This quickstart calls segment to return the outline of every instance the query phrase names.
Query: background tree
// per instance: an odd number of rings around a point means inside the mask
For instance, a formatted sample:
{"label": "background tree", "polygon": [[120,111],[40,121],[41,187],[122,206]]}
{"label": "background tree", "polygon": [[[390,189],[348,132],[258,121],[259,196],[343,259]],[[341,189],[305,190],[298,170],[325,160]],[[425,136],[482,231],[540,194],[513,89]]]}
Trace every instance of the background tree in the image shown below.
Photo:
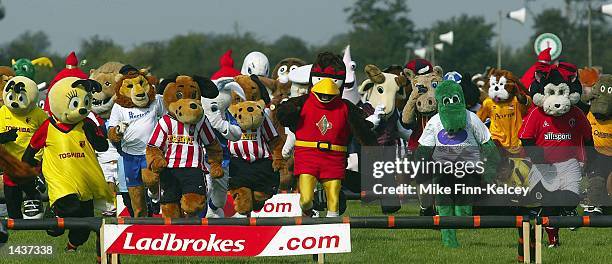
{"label": "background tree", "polygon": [[385,67],[392,64],[405,64],[406,46],[414,44],[418,39],[413,21],[408,17],[410,9],[408,7],[406,1],[400,0],[357,0],[354,5],[345,9],[345,11],[348,15],[348,21],[353,28],[346,37],[333,39],[335,42],[329,42],[336,45],[325,45],[333,51],[341,51],[344,46],[350,43],[353,59],[359,63],[363,67],[365,63],[378,65],[380,67]]}
{"label": "background tree", "polygon": [[469,16],[464,14],[457,17],[453,17],[447,20],[437,22],[430,28],[421,32],[424,36],[422,45],[429,45],[429,34],[433,33],[435,36],[435,41],[438,42],[437,36],[452,30],[456,37],[452,46],[445,44],[442,52],[436,51],[435,59],[435,63],[441,66],[446,71],[455,71],[476,73],[477,72],[483,72],[485,67],[496,63],[496,54],[492,44],[493,37],[497,34],[493,33],[494,24],[486,22],[483,16]]}

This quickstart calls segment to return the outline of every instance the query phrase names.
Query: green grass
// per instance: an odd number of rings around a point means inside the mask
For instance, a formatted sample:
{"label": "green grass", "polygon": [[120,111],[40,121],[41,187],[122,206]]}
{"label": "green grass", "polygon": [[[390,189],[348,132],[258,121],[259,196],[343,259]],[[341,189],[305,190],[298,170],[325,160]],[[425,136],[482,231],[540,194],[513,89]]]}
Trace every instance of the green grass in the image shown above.
{"label": "green grass", "polygon": [[[432,230],[410,230],[352,229],[351,233],[352,237],[352,252],[345,254],[326,254],[326,261],[330,263],[457,263],[516,263],[517,231],[513,229],[458,230],[458,235],[461,246],[455,249],[446,248],[441,245],[439,232]],[[543,255],[543,263],[612,263],[612,229],[582,228],[576,231],[561,230],[561,247],[552,249],[544,248]],[[55,255],[48,257],[28,257],[0,256],[0,263],[95,263],[95,239],[93,234],[88,242],[75,253],[63,253],[67,237],[51,238],[42,231],[12,231],[10,244],[19,245],[34,245],[49,244],[54,246]],[[311,256],[272,257],[252,258],[212,258],[140,256],[121,256],[122,263],[145,263],[149,264],[164,263],[303,263],[311,261]],[[357,202],[350,202],[347,215],[354,216],[381,215],[380,209],[374,205],[364,206]],[[406,206],[397,215],[417,215],[414,207]]]}

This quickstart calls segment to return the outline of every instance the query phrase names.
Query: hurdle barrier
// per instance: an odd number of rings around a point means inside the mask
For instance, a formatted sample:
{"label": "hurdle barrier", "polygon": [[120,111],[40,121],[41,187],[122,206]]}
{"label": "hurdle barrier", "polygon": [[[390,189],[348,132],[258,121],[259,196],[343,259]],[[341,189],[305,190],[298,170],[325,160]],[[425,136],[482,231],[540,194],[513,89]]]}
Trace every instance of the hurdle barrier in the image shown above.
{"label": "hurdle barrier", "polygon": [[[10,230],[44,230],[56,228],[62,229],[87,228],[93,231],[101,231],[101,237],[105,236],[103,230],[104,225],[142,225],[213,226],[299,226],[337,224],[349,224],[351,229],[483,229],[506,228],[523,228],[524,240],[529,241],[530,227],[532,221],[535,226],[536,243],[535,256],[536,263],[542,263],[542,228],[547,227],[567,228],[572,227],[584,227],[607,228],[612,227],[612,216],[553,216],[533,218],[518,216],[378,216],[376,217],[345,217],[323,218],[297,217],[265,218],[213,218],[209,219],[189,218],[112,218],[104,219],[97,217],[75,218],[60,218],[29,220],[19,219],[4,219],[0,221],[4,225]],[[530,262],[529,243],[524,243],[525,264]],[[116,260],[118,256],[110,256],[112,260]],[[107,255],[102,251],[102,255],[105,260]]]}

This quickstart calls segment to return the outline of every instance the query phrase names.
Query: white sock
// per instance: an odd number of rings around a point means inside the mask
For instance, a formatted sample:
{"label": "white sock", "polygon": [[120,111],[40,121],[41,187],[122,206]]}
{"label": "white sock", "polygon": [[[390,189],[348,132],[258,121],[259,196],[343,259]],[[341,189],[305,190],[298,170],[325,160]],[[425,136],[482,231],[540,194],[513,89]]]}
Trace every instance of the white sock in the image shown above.
{"label": "white sock", "polygon": [[329,211],[327,211],[326,217],[339,217],[339,212]]}

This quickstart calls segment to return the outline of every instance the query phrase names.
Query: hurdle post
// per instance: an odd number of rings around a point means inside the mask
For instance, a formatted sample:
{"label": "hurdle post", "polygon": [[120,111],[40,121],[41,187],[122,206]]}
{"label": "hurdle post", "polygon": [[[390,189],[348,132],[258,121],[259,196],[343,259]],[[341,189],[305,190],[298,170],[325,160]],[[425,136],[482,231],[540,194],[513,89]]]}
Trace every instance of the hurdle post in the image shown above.
{"label": "hurdle post", "polygon": [[321,253],[317,254],[317,263],[319,264],[323,264],[325,262],[324,257],[325,259],[325,254]]}
{"label": "hurdle post", "polygon": [[106,253],[104,249],[104,231],[105,219],[102,219],[102,220],[99,232],[99,240],[101,263],[105,263],[103,264],[109,263],[106,261],[108,261]]}
{"label": "hurdle post", "polygon": [[530,244],[531,239],[530,238],[530,222],[528,221],[524,221],[522,222],[523,238],[523,255],[524,257],[523,262],[526,263],[530,263],[531,259]]}
{"label": "hurdle post", "polygon": [[535,227],[535,263],[537,264],[541,264],[542,262],[542,223],[538,222]]}

